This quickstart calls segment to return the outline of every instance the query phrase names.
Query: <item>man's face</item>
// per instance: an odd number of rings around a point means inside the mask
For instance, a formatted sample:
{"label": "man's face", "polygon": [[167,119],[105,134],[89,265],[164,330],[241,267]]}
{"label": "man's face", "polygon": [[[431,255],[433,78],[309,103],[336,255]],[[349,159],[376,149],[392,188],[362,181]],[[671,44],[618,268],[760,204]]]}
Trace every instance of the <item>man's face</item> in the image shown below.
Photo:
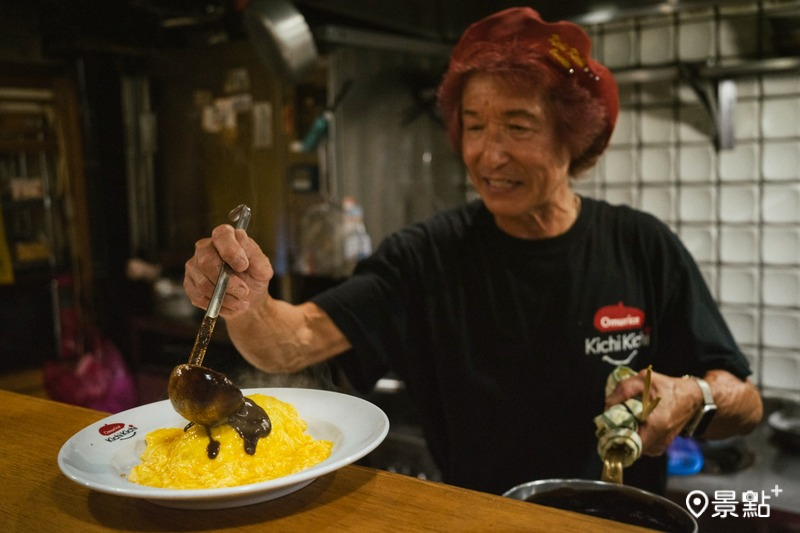
{"label": "man's face", "polygon": [[567,148],[555,136],[554,119],[540,94],[533,91],[524,92],[513,89],[499,76],[479,73],[470,77],[463,92],[461,117],[463,125],[462,144],[462,156],[468,170],[470,181],[501,228],[514,234],[508,229],[530,223],[531,216],[549,208],[559,198],[564,199],[564,188],[569,189],[568,171],[570,156]]}

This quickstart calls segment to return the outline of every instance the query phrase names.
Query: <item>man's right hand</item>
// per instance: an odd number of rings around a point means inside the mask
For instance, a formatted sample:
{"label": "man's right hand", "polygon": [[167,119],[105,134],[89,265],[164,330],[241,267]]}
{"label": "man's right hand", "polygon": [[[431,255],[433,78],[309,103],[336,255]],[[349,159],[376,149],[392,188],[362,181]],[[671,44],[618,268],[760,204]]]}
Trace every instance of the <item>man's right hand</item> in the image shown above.
{"label": "man's right hand", "polygon": [[270,280],[273,276],[273,270],[270,262],[257,243],[242,229],[235,230],[232,225],[224,224],[214,228],[210,238],[199,239],[195,245],[195,254],[185,263],[184,289],[192,304],[204,310],[208,307],[223,261],[229,265],[232,271],[219,315],[229,320],[249,309],[252,304],[266,297]]}

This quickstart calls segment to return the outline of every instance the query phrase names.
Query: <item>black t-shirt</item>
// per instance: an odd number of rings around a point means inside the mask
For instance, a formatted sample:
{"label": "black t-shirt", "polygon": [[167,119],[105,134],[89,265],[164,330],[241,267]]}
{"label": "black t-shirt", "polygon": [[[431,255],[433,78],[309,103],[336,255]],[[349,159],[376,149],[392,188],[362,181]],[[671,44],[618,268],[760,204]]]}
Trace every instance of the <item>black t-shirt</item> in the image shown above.
{"label": "black t-shirt", "polygon": [[[655,217],[626,207],[584,198],[580,217],[566,234],[543,240],[521,240],[501,232],[480,200],[442,213],[387,237],[373,255],[360,263],[350,280],[313,298],[344,333],[354,348],[339,358],[353,384],[366,393],[389,369],[405,381],[419,413],[430,449],[447,483],[498,494],[522,482],[551,478],[599,479],[601,467],[593,418],[603,411],[605,381],[615,365],[645,368],[670,375],[702,375],[709,368],[723,368],[744,379],[750,372],[746,358],[740,353],[695,264],[675,235]],[[659,493],[665,488],[665,459],[642,458],[624,472],[626,483]]]}

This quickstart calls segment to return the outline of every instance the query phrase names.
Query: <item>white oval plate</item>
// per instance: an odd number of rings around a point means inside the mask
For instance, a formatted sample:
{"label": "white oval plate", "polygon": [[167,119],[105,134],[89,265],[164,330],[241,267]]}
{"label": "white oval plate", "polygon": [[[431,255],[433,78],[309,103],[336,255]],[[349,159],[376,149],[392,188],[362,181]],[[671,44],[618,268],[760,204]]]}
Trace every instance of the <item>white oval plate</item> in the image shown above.
{"label": "white oval plate", "polygon": [[389,422],[385,413],[375,405],[355,396],[322,390],[293,388],[256,388],[242,390],[245,396],[259,393],[273,397],[293,405],[308,425],[307,432],[312,438],[333,441],[331,456],[324,461],[300,472],[272,480],[228,488],[196,489],[166,489],[138,485],[127,480],[127,473],[138,463],[145,446],[144,436],[155,429],[170,427],[184,427],[188,422],[175,412],[169,400],[152,403],[115,414],[86,427],[70,438],[62,447],[58,456],[58,464],[63,473],[73,481],[96,491],[125,497],[140,498],[163,506],[186,509],[214,509],[243,506],[278,498],[301,489],[319,477],[356,461],[375,449],[385,438],[389,429]]}

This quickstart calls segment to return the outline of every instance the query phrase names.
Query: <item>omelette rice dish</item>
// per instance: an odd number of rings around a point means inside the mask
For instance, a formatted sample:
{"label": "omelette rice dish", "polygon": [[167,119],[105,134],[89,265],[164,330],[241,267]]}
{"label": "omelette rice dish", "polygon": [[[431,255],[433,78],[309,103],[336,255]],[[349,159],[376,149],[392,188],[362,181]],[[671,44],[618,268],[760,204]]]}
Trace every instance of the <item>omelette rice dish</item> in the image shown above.
{"label": "omelette rice dish", "polygon": [[181,428],[167,428],[154,430],[145,436],[146,447],[141,457],[141,463],[133,467],[128,476],[129,481],[143,485],[173,489],[189,489],[229,487],[270,480],[298,472],[321,462],[330,456],[333,442],[314,439],[305,432],[307,425],[292,405],[272,397],[260,394],[255,394],[248,397],[267,412],[272,423],[272,429],[268,435],[259,440],[254,455],[246,454],[242,437],[228,423],[211,428],[211,437],[221,443],[217,457],[210,460],[207,450],[209,436],[203,426],[192,425],[185,430]]}

